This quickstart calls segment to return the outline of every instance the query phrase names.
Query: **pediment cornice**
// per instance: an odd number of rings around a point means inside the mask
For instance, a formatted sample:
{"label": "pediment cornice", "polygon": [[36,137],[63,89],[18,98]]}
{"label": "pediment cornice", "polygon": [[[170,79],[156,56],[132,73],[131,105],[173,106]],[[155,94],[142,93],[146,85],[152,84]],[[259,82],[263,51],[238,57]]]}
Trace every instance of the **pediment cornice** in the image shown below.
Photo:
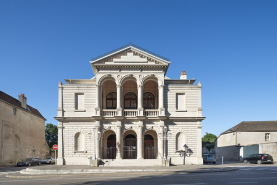
{"label": "pediment cornice", "polygon": [[125,47],[121,48],[100,56],[93,59],[90,62],[94,72],[97,72],[99,68],[104,68],[108,69],[117,68],[162,68],[166,72],[170,62],[169,60],[161,56],[155,54],[149,51],[143,49],[139,47],[132,44],[130,44]]}

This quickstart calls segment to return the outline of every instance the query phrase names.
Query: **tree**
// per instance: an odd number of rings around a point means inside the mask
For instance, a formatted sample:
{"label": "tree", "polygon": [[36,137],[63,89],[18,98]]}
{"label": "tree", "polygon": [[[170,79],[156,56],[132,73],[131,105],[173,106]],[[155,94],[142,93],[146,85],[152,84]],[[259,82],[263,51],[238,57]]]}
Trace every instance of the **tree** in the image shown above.
{"label": "tree", "polygon": [[202,145],[206,147],[209,151],[215,147],[215,141],[217,138],[217,136],[213,134],[206,132],[206,136],[205,134],[204,137],[202,139]]}
{"label": "tree", "polygon": [[45,127],[45,137],[48,144],[51,149],[53,145],[56,144],[57,144],[58,140],[58,130],[57,126],[50,123],[47,123]]}

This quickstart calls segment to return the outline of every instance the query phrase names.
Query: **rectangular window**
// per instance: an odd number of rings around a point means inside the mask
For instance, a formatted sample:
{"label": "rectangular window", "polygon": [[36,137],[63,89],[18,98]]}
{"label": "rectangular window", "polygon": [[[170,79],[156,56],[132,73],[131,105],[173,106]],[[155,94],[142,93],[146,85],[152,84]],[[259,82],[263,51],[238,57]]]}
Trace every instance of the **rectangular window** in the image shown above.
{"label": "rectangular window", "polygon": [[177,110],[185,110],[185,94],[176,94],[176,106]]}
{"label": "rectangular window", "polygon": [[13,114],[16,115],[16,108],[13,108]]}
{"label": "rectangular window", "polygon": [[75,95],[75,110],[84,110],[84,94],[78,93],[76,94]]}
{"label": "rectangular window", "polygon": [[265,141],[270,141],[270,133],[265,133]]}

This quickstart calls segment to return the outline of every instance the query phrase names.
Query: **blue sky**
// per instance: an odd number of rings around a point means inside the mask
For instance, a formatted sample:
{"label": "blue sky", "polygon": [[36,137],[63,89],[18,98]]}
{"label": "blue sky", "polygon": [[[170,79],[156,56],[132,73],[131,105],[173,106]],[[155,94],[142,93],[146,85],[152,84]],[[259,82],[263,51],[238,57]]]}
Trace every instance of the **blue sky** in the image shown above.
{"label": "blue sky", "polygon": [[66,78],[73,79],[87,79],[94,76],[88,60],[92,58],[127,44],[130,42],[170,59],[171,63],[166,75],[173,79],[179,79],[182,70],[186,71],[188,78],[194,78],[202,83],[202,100],[203,114],[206,118],[203,122],[203,135],[207,132],[217,135],[242,121],[269,120],[276,120],[277,90],[277,77],[276,73],[277,63],[277,1],[236,0],[224,1],[220,0],[216,1],[164,1],[160,0],[154,1],[114,1],[74,1],[70,0],[62,1],[30,0],[26,1],[0,0],[0,90],[16,98],[22,93],[26,95],[28,104],[38,109],[47,120],[46,123],[58,124],[54,118],[57,114],[58,98],[58,82]]}

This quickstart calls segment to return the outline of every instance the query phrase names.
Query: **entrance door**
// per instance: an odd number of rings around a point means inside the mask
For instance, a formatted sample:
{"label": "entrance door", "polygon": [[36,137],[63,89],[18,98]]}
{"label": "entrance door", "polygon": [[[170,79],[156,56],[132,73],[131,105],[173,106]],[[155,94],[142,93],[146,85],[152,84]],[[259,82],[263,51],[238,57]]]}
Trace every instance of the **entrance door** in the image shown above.
{"label": "entrance door", "polygon": [[123,158],[126,159],[136,159],[137,157],[137,144],[136,137],[134,135],[130,134],[125,137],[124,154]]}
{"label": "entrance door", "polygon": [[145,135],[144,138],[144,159],[155,159],[154,144],[154,140],[152,136],[150,135]]}
{"label": "entrance door", "polygon": [[115,159],[116,157],[116,136],[114,135],[110,135],[107,140],[107,159]]}

